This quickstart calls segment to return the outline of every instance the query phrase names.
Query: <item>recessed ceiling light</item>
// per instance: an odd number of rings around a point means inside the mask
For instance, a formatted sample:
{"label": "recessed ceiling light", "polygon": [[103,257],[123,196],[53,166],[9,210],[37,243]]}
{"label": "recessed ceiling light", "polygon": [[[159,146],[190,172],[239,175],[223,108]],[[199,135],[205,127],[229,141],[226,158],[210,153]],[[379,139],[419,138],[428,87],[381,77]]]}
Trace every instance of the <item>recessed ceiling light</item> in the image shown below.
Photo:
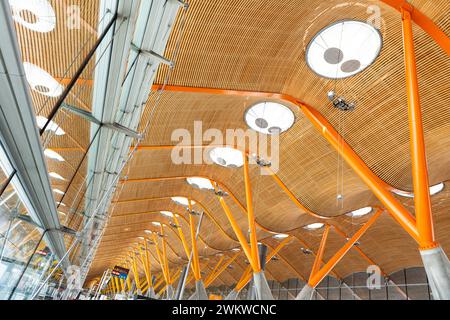
{"label": "recessed ceiling light", "polygon": [[141,240],[142,240],[146,239],[145,238],[141,236],[139,237],[137,238]]}
{"label": "recessed ceiling light", "polygon": [[[46,127],[46,131],[52,131],[56,134],[54,135],[60,136],[65,134],[65,132],[58,124],[53,121],[50,121],[48,126]],[[41,129],[44,127],[48,120],[48,119],[42,116],[37,116],[36,119],[38,127]]]}
{"label": "recessed ceiling light", "polygon": [[237,168],[243,166],[244,162],[242,152],[233,148],[225,147],[216,147],[209,152],[209,155],[212,161],[218,165],[230,168]]}
{"label": "recessed ceiling light", "polygon": [[47,0],[35,0],[31,1],[15,0],[8,0],[12,10],[12,15],[14,20],[24,26],[34,31],[41,32],[49,32],[55,29],[56,23],[56,16],[52,6]]}
{"label": "recessed ceiling light", "polygon": [[64,89],[62,85],[48,73],[46,71],[35,65],[27,62],[24,62],[23,64],[27,80],[33,90],[50,97],[57,97],[61,95]]}
{"label": "recessed ceiling light", "polygon": [[[187,198],[185,197],[172,197],[171,199],[178,204],[185,206],[188,206],[189,204],[189,202]],[[194,203],[196,202],[192,200],[190,201],[192,205],[196,204]]]}
{"label": "recessed ceiling light", "polygon": [[155,226],[161,226],[161,223],[159,222],[153,222],[151,223]]}
{"label": "recessed ceiling light", "polygon": [[56,152],[50,149],[45,149],[44,152],[45,156],[47,156],[49,158],[54,159],[61,162],[64,161],[65,161],[63,157]]}
{"label": "recessed ceiling light", "polygon": [[64,193],[64,192],[58,189],[53,189],[53,190],[55,193],[63,195]]}
{"label": "recessed ceiling light", "polygon": [[213,190],[214,188],[210,180],[205,178],[199,177],[190,177],[185,180],[190,184],[190,185],[196,188],[203,189]]}
{"label": "recessed ceiling light", "polygon": [[54,172],[50,172],[49,175],[50,177],[61,180],[65,180],[62,176]]}
{"label": "recessed ceiling light", "polygon": [[372,207],[364,207],[350,212],[346,214],[347,216],[354,217],[361,217],[368,214],[372,212]]}
{"label": "recessed ceiling light", "polygon": [[[439,183],[430,187],[429,188],[430,195],[432,196],[440,192],[444,189],[445,184],[442,182],[440,183]],[[393,190],[392,192],[400,196],[408,198],[414,198],[414,195],[411,191],[411,193],[402,191],[400,190]]]}
{"label": "recessed ceiling light", "polygon": [[376,28],[369,24],[361,21],[347,20],[331,24],[320,31],[311,41],[306,51],[306,57],[307,63],[312,70],[319,75],[326,78],[339,79],[349,77],[362,71],[373,63],[379,55],[382,45],[382,38],[380,33]]}
{"label": "recessed ceiling light", "polygon": [[232,251],[237,252],[241,251],[240,250],[240,248],[233,248]]}
{"label": "recessed ceiling light", "polygon": [[273,238],[278,239],[284,239],[290,236],[286,234],[275,234],[273,237]]}
{"label": "recessed ceiling light", "polygon": [[254,105],[247,110],[245,114],[245,120],[248,126],[252,129],[259,132],[270,135],[279,134],[289,129],[294,124],[295,118],[294,113],[287,107],[281,104],[274,102],[262,102]]}
{"label": "recessed ceiling light", "polygon": [[167,217],[173,217],[173,213],[169,211],[160,211],[161,214]]}
{"label": "recessed ceiling light", "polygon": [[314,230],[322,228],[325,225],[322,223],[311,223],[313,224],[306,225],[304,228],[308,230]]}

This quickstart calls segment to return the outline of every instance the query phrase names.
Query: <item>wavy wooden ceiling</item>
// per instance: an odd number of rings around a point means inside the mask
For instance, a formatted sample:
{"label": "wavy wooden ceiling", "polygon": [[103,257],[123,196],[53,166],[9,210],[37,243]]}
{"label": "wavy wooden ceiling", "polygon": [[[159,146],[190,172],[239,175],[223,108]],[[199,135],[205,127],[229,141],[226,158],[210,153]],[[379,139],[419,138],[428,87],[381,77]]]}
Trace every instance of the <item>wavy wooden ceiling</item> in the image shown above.
{"label": "wavy wooden ceiling", "polygon": [[[155,82],[161,84],[167,77],[170,85],[286,93],[301,100],[320,111],[335,128],[343,128],[341,133],[350,145],[379,177],[394,187],[411,191],[411,176],[400,14],[380,1],[299,0],[242,1],[190,0],[184,28],[179,15],[164,56],[172,57],[180,39],[176,65],[170,74],[165,66],[161,66]],[[190,196],[201,204],[194,207],[208,213],[200,230],[200,254],[208,259],[203,262],[211,268],[218,259],[216,253],[236,248],[238,244],[224,213],[213,193],[191,188],[182,177],[206,176],[223,184],[237,198],[225,197],[243,231],[247,229],[245,213],[237,202],[246,206],[242,170],[224,168],[214,165],[176,165],[171,162],[170,149],[149,150],[144,148],[138,151],[126,169],[128,180],[121,183],[121,193],[116,196],[112,209],[112,215],[88,277],[94,278],[118,261],[147,229],[156,230],[153,221],[169,221],[156,212],[169,209],[187,218],[185,209],[169,201],[171,196]],[[352,219],[344,215],[347,211],[379,203],[372,193],[347,165],[343,164],[344,202],[337,204],[337,154],[294,105],[283,102],[295,112],[296,124],[281,136],[280,165],[278,176],[307,209],[325,217],[331,217],[328,222],[350,235],[370,217]],[[367,6],[375,4],[381,7],[383,48],[380,56],[372,66],[356,76],[337,82],[320,78],[306,66],[305,49],[311,39],[319,30],[335,21],[347,19],[367,20]],[[252,167],[251,172],[259,237],[272,248],[278,243],[266,230],[291,233],[295,238],[277,255],[280,260],[268,263],[268,277],[281,281],[294,277],[307,277],[313,262],[313,256],[301,254],[301,246],[317,250],[322,231],[305,231],[302,226],[320,220],[298,208],[269,176],[259,176],[259,168]],[[450,59],[421,28],[414,28],[430,178],[432,184],[450,180],[450,114],[447,107],[450,103]],[[175,145],[170,136],[174,129],[185,128],[192,131],[194,121],[202,120],[204,129],[247,128],[242,117],[247,107],[261,100],[256,98],[180,92],[164,92],[152,116],[150,129],[141,146]],[[405,267],[422,265],[416,245],[388,214],[383,214],[362,238],[359,248],[378,264],[387,274]],[[19,38],[25,57],[45,64],[41,66],[57,78],[71,78],[62,72],[91,35],[87,29],[69,37],[68,30],[57,30],[47,41],[18,27]],[[87,147],[90,127],[78,120],[64,122],[63,129],[71,135],[52,139],[51,147],[70,148],[62,150],[69,161],[54,170],[71,172],[81,159],[80,150]],[[449,189],[447,184],[443,192],[432,197],[437,237],[447,251],[450,247]],[[410,2],[450,35],[450,3],[445,0],[432,1],[416,0]],[[353,272],[366,270],[368,263],[356,250],[352,250],[335,268],[335,275],[342,278]],[[168,253],[172,270],[186,258],[177,231],[167,226]],[[357,102],[356,111],[344,115],[331,107],[325,92],[332,89]],[[236,283],[247,266],[243,254],[213,285]],[[98,21],[98,1],[80,2],[85,22],[94,28]],[[82,98],[72,100],[74,105],[89,109],[91,93],[88,83],[79,83],[76,88]],[[346,241],[339,233],[332,231],[325,254],[327,260]],[[148,120],[158,94],[153,91],[143,118],[141,129]],[[36,109],[40,109],[42,98],[32,94]],[[410,199],[399,198],[412,213],[413,209]],[[181,218],[182,229],[188,235],[188,223]],[[179,177],[177,179],[150,181],[149,178]],[[51,1],[58,12],[65,9],[56,1]],[[89,80],[93,77],[92,66],[83,78]],[[157,260],[153,259],[153,270],[158,271]],[[155,258],[157,253],[151,248],[151,255]]]}

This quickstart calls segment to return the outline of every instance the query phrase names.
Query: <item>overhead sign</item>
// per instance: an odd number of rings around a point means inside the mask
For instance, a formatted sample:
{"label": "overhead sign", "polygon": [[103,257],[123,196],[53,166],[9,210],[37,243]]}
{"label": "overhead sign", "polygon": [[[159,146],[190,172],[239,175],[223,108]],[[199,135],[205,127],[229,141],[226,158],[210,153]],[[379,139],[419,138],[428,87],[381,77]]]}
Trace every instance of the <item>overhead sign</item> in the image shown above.
{"label": "overhead sign", "polygon": [[112,276],[118,277],[118,278],[126,280],[129,272],[129,269],[124,268],[119,266],[115,266],[111,272]]}

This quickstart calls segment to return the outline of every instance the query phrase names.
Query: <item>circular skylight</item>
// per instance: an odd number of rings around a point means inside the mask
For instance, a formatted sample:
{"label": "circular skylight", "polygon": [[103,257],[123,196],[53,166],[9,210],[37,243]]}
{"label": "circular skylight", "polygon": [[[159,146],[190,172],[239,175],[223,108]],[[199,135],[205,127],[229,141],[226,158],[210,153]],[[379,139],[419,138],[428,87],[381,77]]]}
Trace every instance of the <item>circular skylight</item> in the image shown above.
{"label": "circular skylight", "polygon": [[372,207],[364,207],[347,213],[347,216],[353,217],[358,218],[356,217],[361,217],[368,214],[372,212]]}
{"label": "circular skylight", "polygon": [[62,85],[57,81],[48,73],[46,71],[35,65],[27,62],[24,62],[23,64],[27,80],[33,90],[50,97],[57,97],[61,95],[64,89]]}
{"label": "circular skylight", "polygon": [[308,230],[314,230],[322,228],[325,225],[322,223],[311,223],[313,224],[306,225],[304,228]]}
{"label": "circular skylight", "polygon": [[209,155],[212,161],[217,164],[224,167],[233,168],[237,168],[243,166],[244,162],[242,152],[233,148],[225,147],[216,147],[210,151]]}
{"label": "circular skylight", "polygon": [[[444,183],[442,182],[440,183],[439,183],[430,187],[429,188],[430,195],[432,196],[436,194],[441,192],[444,188]],[[393,190],[392,192],[400,196],[410,198],[414,198],[414,194],[411,192],[406,192],[399,190]]]}
{"label": "circular skylight", "polygon": [[259,132],[270,135],[279,134],[289,129],[293,124],[295,120],[294,113],[287,107],[281,104],[274,102],[262,102],[254,105],[247,110],[245,114],[245,120],[248,126],[252,129]]}
{"label": "circular skylight", "polygon": [[55,172],[50,172],[49,175],[50,177],[60,180],[66,180],[66,179],[62,177],[62,176]]}
{"label": "circular skylight", "polygon": [[30,1],[18,0],[9,0],[10,5],[12,9],[12,14],[15,21],[28,28],[34,31],[41,32],[50,32],[55,28],[56,24],[56,18],[54,10],[50,3],[46,0],[34,0]]}
{"label": "circular skylight", "polygon": [[369,24],[361,21],[346,20],[335,23],[323,29],[313,38],[308,47],[306,53],[306,59],[309,66],[315,73],[325,78],[338,79],[349,77],[354,75],[362,71],[374,62],[380,53],[382,45],[382,38],[380,33],[376,28]]}
{"label": "circular skylight", "polygon": [[[188,206],[189,204],[189,202],[187,198],[183,197],[172,197],[171,199],[178,204],[185,206]],[[191,200],[191,204],[194,205],[195,203],[195,201]]]}
{"label": "circular skylight", "polygon": [[[60,136],[65,134],[65,132],[58,124],[53,121],[50,121],[48,126],[46,127],[46,131],[52,131],[56,134],[54,135]],[[37,116],[36,118],[38,127],[41,129],[44,127],[48,120],[48,119],[42,116]]]}
{"label": "circular skylight", "polygon": [[190,185],[196,188],[203,189],[213,190],[214,188],[209,179],[198,177],[190,177],[185,180],[190,184]]}

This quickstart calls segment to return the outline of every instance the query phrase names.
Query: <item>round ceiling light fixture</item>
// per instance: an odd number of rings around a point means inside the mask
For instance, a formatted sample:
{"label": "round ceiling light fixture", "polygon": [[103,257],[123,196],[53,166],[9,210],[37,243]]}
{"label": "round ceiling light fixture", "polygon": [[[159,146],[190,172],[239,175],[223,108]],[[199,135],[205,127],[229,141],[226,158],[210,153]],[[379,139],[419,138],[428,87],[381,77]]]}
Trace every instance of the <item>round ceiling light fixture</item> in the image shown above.
{"label": "round ceiling light fixture", "polygon": [[291,109],[281,104],[274,102],[260,102],[247,109],[245,116],[245,121],[250,128],[261,133],[270,135],[279,134],[291,128],[295,120],[294,114]]}
{"label": "round ceiling light fixture", "polygon": [[221,166],[231,168],[235,168],[242,167],[244,163],[243,155],[241,151],[228,147],[216,147],[209,152],[210,157],[213,162]]}
{"label": "round ceiling light fixture", "polygon": [[46,96],[53,97],[57,97],[61,95],[64,89],[62,85],[48,73],[44,70],[37,66],[33,64],[28,62],[24,62],[23,64],[27,80],[32,89]]}
{"label": "round ceiling light fixture", "polygon": [[56,25],[56,16],[54,10],[49,1],[45,0],[35,0],[31,1],[15,0],[8,0],[11,7],[13,19],[20,24],[34,31],[43,33],[53,31]]}
{"label": "round ceiling light fixture", "polygon": [[[188,206],[189,204],[189,200],[185,197],[172,197],[171,199],[176,203],[184,206]],[[194,205],[195,203],[195,201],[191,200],[191,205]]]}
{"label": "round ceiling light fixture", "polygon": [[373,208],[371,207],[365,207],[355,210],[352,211],[346,214],[348,216],[356,218],[364,216],[372,212]]}
{"label": "round ceiling light fixture", "polygon": [[316,230],[321,228],[325,225],[322,223],[311,223],[313,224],[309,224],[303,227],[306,229],[309,230]]}
{"label": "round ceiling light fixture", "polygon": [[186,178],[187,183],[196,188],[201,189],[214,190],[214,188],[210,180],[205,178],[199,177],[188,177],[190,178]]}
{"label": "round ceiling light fixture", "polygon": [[352,20],[345,20],[331,24],[320,31],[312,40],[309,44],[306,51],[306,61],[310,68],[316,73],[324,78],[339,79],[350,77],[362,71],[372,64],[380,54],[383,42],[381,34],[375,27],[365,22]]}

